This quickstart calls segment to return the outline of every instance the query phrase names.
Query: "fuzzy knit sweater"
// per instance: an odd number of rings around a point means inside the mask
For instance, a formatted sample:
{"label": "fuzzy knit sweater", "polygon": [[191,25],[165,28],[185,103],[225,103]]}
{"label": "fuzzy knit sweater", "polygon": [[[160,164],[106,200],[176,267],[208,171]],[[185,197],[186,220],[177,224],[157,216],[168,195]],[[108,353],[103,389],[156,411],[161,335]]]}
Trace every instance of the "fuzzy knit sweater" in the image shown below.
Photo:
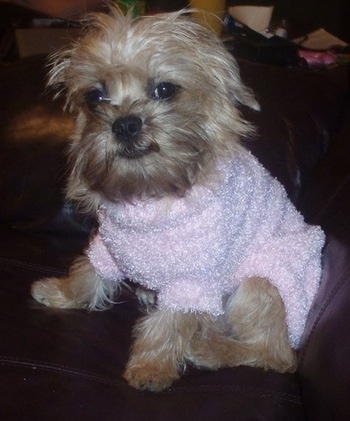
{"label": "fuzzy knit sweater", "polygon": [[282,185],[267,172],[252,154],[243,151],[229,161],[220,163],[218,167],[220,182],[216,181],[206,186],[194,186],[184,198],[137,201],[132,204],[101,203],[99,211],[99,232],[92,241],[87,252],[91,262],[98,274],[106,279],[118,281],[128,278],[158,293],[158,306],[183,311],[208,312],[215,316],[223,314],[223,297],[233,292],[243,279],[253,276],[268,278],[278,289],[285,304],[290,343],[294,348],[298,347],[310,307],[320,282],[321,270],[321,253],[324,243],[324,234],[319,227],[307,225],[289,200]]}

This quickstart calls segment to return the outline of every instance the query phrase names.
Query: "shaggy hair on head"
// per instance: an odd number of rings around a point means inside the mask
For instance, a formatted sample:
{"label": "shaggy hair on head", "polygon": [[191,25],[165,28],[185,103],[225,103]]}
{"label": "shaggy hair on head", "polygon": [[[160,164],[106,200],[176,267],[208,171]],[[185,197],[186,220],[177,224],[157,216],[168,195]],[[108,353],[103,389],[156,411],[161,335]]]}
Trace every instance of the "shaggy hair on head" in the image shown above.
{"label": "shaggy hair on head", "polygon": [[[87,26],[84,35],[70,48],[64,50],[53,56],[48,84],[67,96],[67,105],[78,113],[77,123],[70,152],[70,160],[73,167],[67,190],[69,198],[75,201],[84,209],[91,212],[97,210],[100,194],[113,201],[128,200],[143,197],[160,197],[171,194],[182,195],[193,185],[207,180],[217,159],[233,155],[240,146],[239,139],[252,131],[252,127],[241,117],[237,108],[238,102],[258,110],[258,104],[249,89],[244,86],[240,79],[237,64],[218,39],[197,23],[188,18],[185,12],[156,15],[133,20],[129,15],[125,16],[116,8],[112,8],[112,14],[92,14],[86,19]],[[122,146],[113,141],[113,134],[110,128],[117,117],[127,115],[142,116],[142,133],[132,152],[140,154],[140,159],[128,159],[121,151]],[[174,100],[155,100],[152,96],[157,86],[164,82],[175,86]],[[97,113],[86,105],[86,96],[95,90],[105,96],[106,101],[100,103]]]}

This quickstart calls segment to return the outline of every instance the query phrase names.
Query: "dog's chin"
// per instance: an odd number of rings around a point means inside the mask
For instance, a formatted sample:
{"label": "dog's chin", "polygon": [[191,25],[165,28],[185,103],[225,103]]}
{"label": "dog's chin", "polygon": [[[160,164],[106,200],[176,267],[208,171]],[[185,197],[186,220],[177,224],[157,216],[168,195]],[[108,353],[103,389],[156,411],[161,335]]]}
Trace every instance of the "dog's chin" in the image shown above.
{"label": "dog's chin", "polygon": [[140,159],[154,152],[158,152],[160,148],[155,145],[156,144],[151,144],[147,146],[138,146],[134,144],[130,144],[132,145],[126,145],[122,147],[119,148],[116,153],[117,157],[123,159],[129,160],[133,160]]}
{"label": "dog's chin", "polygon": [[148,150],[141,150],[130,148],[125,148],[117,152],[117,156],[120,158],[130,160],[134,160],[139,159],[149,154],[151,152]]}

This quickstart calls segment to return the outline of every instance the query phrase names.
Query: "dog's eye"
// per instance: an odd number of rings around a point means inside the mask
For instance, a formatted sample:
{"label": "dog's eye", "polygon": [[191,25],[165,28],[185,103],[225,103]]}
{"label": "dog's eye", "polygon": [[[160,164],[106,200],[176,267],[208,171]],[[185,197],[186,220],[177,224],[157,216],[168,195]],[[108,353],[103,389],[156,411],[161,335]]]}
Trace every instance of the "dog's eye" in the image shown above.
{"label": "dog's eye", "polygon": [[85,101],[89,107],[96,107],[96,106],[104,101],[108,100],[108,99],[102,90],[96,88],[86,92],[84,97],[85,99]]}
{"label": "dog's eye", "polygon": [[158,84],[155,88],[152,93],[152,98],[159,100],[168,100],[175,96],[178,90],[178,86],[173,84],[169,82],[163,82]]}

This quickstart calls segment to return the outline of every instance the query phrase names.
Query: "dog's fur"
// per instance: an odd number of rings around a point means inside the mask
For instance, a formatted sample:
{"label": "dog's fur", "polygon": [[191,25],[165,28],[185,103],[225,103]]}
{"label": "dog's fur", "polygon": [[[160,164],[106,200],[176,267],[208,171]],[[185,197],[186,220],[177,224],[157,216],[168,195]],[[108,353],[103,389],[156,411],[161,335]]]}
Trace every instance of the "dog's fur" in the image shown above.
{"label": "dog's fur", "polygon": [[[66,91],[68,108],[77,113],[77,121],[70,149],[70,172],[66,197],[76,202],[85,212],[96,213],[101,198],[118,202],[131,202],[136,199],[185,196],[192,186],[206,183],[215,177],[215,162],[219,159],[230,157],[242,148],[240,139],[250,133],[252,128],[241,116],[237,109],[237,102],[258,110],[258,105],[252,93],[241,82],[236,62],[214,35],[180,12],[143,18],[134,21],[113,8],[111,14],[92,15],[88,18],[85,33],[71,48],[61,51],[53,58],[48,84],[58,89],[58,95]],[[187,363],[212,369],[226,366],[249,365],[283,372],[295,370],[295,354],[289,345],[284,305],[276,288],[267,279],[251,278],[241,283],[235,294],[227,299],[224,316],[214,317],[209,314],[192,313],[156,308],[154,294],[142,292],[140,296],[150,307],[147,316],[140,320],[134,330],[135,340],[124,375],[129,384],[135,388],[159,391],[169,387]],[[88,259],[84,256],[74,264],[68,276],[62,279],[52,278],[36,282],[31,290],[35,299],[49,306],[63,308],[105,309],[112,304],[119,287],[117,282],[107,281],[95,273]],[[115,126],[115,121],[126,116],[139,116],[127,130],[137,131],[141,120],[143,129],[131,144],[116,136],[125,126]]]}

